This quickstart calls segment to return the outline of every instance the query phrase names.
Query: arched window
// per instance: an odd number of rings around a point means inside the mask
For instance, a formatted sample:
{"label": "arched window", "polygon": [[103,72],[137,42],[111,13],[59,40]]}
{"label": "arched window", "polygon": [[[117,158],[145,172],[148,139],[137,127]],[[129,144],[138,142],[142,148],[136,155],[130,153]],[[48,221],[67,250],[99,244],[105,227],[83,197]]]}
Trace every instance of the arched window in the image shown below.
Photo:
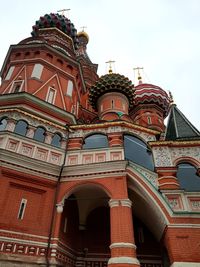
{"label": "arched window", "polygon": [[15,128],[14,132],[23,136],[25,136],[27,132],[28,127],[28,123],[27,122],[23,120],[19,120],[16,125]]}
{"label": "arched window", "polygon": [[104,148],[109,146],[108,141],[108,139],[106,135],[100,134],[95,134],[91,135],[85,138],[84,142],[83,149],[100,148]]}
{"label": "arched window", "polygon": [[38,127],[35,132],[33,139],[38,140],[36,141],[44,142],[46,130],[42,127]]}
{"label": "arched window", "polygon": [[192,165],[188,163],[179,163],[178,166],[177,177],[179,181],[181,189],[183,189],[187,191],[200,191],[200,178],[197,174],[197,169]]}
{"label": "arched window", "polygon": [[62,138],[60,134],[56,133],[53,137],[51,143],[51,145],[58,147],[62,146],[61,145],[61,142]]}
{"label": "arched window", "polygon": [[1,119],[0,120],[0,131],[1,131],[5,130],[7,123],[7,119],[5,118]]}
{"label": "arched window", "polygon": [[145,143],[139,139],[133,136],[129,135],[124,135],[124,143],[125,157],[126,159],[131,161],[148,169],[153,171],[154,169],[154,165],[152,156],[151,151],[150,151]]}

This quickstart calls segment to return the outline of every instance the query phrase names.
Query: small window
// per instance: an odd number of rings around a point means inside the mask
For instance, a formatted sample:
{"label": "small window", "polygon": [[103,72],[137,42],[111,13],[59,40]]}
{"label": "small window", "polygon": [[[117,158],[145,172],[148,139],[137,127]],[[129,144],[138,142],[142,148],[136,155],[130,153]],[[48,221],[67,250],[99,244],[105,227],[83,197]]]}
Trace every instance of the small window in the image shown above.
{"label": "small window", "polygon": [[73,83],[70,79],[68,82],[67,89],[67,93],[65,93],[69,96],[72,96],[73,90]]}
{"label": "small window", "polygon": [[26,199],[22,199],[20,205],[18,215],[18,219],[21,220],[22,220],[24,216],[25,210],[27,204],[27,200]]}
{"label": "small window", "polygon": [[45,136],[46,130],[44,128],[40,127],[38,127],[35,132],[33,139],[41,142],[44,142],[45,138]]}
{"label": "small window", "polygon": [[102,134],[94,134],[90,136],[86,138],[85,138],[84,142],[83,149],[100,148],[104,148],[109,147],[108,140],[107,136]]}
{"label": "small window", "polygon": [[64,224],[63,232],[66,233],[67,231],[67,220],[68,222],[67,217],[65,217]]}
{"label": "small window", "polygon": [[114,106],[114,100],[112,100],[111,103],[111,107],[113,110]]}
{"label": "small window", "polygon": [[0,131],[6,130],[5,129],[7,125],[7,120],[8,119],[4,118],[0,120]]}
{"label": "small window", "polygon": [[151,117],[149,115],[147,118],[147,121],[149,125],[152,124]]}
{"label": "small window", "polygon": [[28,127],[28,123],[22,120],[19,120],[16,125],[15,128],[14,132],[23,136],[25,136],[27,132]]}
{"label": "small window", "polygon": [[50,87],[48,91],[47,98],[46,96],[46,101],[49,103],[54,104],[56,92],[56,90]]}
{"label": "small window", "polygon": [[9,71],[8,71],[6,76],[5,79],[5,80],[9,80],[11,77],[15,68],[15,66],[11,66],[9,69]]}
{"label": "small window", "polygon": [[52,140],[51,145],[58,147],[60,147],[61,146],[61,142],[62,138],[60,134],[57,133],[53,136]]}
{"label": "small window", "polygon": [[23,81],[21,80],[17,81],[14,81],[12,86],[11,91],[13,93],[17,93],[21,91],[22,89]]}
{"label": "small window", "polygon": [[40,79],[42,74],[43,68],[44,68],[43,65],[39,64],[35,64],[32,72],[31,77],[34,78]]}
{"label": "small window", "polygon": [[185,190],[188,191],[200,191],[200,178],[197,174],[197,169],[192,165],[188,163],[182,163],[178,164],[177,178],[178,178],[180,184],[180,188]]}

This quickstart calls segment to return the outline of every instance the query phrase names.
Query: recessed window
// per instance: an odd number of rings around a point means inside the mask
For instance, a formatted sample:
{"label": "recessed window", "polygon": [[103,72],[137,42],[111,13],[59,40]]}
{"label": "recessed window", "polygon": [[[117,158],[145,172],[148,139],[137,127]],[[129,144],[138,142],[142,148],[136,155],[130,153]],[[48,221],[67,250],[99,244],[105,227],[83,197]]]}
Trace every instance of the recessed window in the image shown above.
{"label": "recessed window", "polygon": [[151,151],[150,151],[145,143],[141,140],[136,137],[129,135],[124,135],[124,142],[125,158],[135,163],[153,171],[154,169],[154,167],[152,155]]}
{"label": "recessed window", "polygon": [[41,142],[44,142],[45,138],[46,130],[42,127],[38,127],[35,132],[33,139]]}
{"label": "recessed window", "polygon": [[52,140],[51,145],[58,147],[60,147],[61,146],[61,142],[62,138],[60,134],[57,133],[53,136]]}
{"label": "recessed window", "polygon": [[65,217],[64,224],[63,232],[66,233],[67,231],[67,220],[68,222],[67,217]]}
{"label": "recessed window", "polygon": [[44,68],[43,65],[39,64],[35,64],[32,72],[31,77],[34,78],[40,79],[42,74],[43,68]]}
{"label": "recessed window", "polygon": [[5,79],[5,80],[9,80],[11,77],[15,68],[15,66],[11,66],[9,69],[9,71],[8,71],[6,76]]}
{"label": "recessed window", "polygon": [[50,87],[48,91],[47,98],[46,96],[46,101],[49,103],[54,104],[56,94],[56,90],[55,89]]}
{"label": "recessed window", "polygon": [[111,108],[114,108],[114,100],[112,100],[111,103]]}
{"label": "recessed window", "polygon": [[15,128],[14,132],[23,136],[25,136],[27,132],[28,127],[28,123],[23,120],[19,120],[16,125]]}
{"label": "recessed window", "polygon": [[84,142],[83,149],[100,148],[104,148],[109,146],[108,139],[106,135],[100,134],[94,134],[84,139]]}
{"label": "recessed window", "polygon": [[23,80],[17,80],[19,81],[14,81],[12,86],[11,91],[13,93],[17,93],[21,91],[22,89],[23,84]]}
{"label": "recessed window", "polygon": [[18,219],[21,220],[22,220],[24,216],[25,210],[27,204],[27,200],[26,199],[22,199],[20,205],[18,215]]}
{"label": "recessed window", "polygon": [[69,96],[72,96],[73,90],[73,83],[70,79],[68,82],[67,88],[67,92],[65,93]]}
{"label": "recessed window", "polygon": [[149,116],[148,115],[147,120],[148,124],[152,124],[151,117]]}
{"label": "recessed window", "polygon": [[0,120],[0,131],[6,130],[5,129],[7,125],[7,120],[8,119],[4,118]]}
{"label": "recessed window", "polygon": [[200,178],[197,174],[197,169],[192,165],[188,163],[179,163],[178,166],[177,177],[180,184],[180,188],[185,190],[188,191],[200,191]]}

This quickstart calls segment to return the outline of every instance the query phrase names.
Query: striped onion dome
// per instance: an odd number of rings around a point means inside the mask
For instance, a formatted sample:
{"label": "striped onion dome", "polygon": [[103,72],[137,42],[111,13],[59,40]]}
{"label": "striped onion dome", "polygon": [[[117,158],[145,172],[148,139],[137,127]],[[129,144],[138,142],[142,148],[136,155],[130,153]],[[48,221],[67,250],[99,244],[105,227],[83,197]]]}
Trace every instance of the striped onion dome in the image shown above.
{"label": "striped onion dome", "polygon": [[129,102],[129,107],[132,108],[133,106],[133,101],[134,85],[131,83],[133,82],[123,75],[118,74],[114,73],[110,73],[102,76],[96,82],[90,89],[89,94],[89,101],[92,106],[96,111],[97,109],[97,101],[99,97],[106,93],[111,92],[119,92],[123,94],[128,98]]}
{"label": "striped onion dome", "polygon": [[157,86],[150,84],[141,83],[135,87],[134,98],[133,103],[134,101],[134,107],[138,106],[140,104],[156,104],[162,109],[164,113],[164,117],[168,116],[171,101],[170,98],[166,92],[161,88]]}

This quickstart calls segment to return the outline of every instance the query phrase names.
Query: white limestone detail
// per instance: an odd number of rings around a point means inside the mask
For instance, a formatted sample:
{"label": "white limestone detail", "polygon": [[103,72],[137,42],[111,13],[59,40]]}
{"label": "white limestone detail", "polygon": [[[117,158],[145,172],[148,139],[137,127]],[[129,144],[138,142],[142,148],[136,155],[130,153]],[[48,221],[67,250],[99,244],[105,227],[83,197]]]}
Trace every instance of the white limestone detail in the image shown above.
{"label": "white limestone detail", "polygon": [[118,242],[117,243],[113,243],[110,245],[110,249],[115,248],[131,248],[136,249],[136,245],[132,243]]}
{"label": "white limestone detail", "polygon": [[140,264],[138,260],[136,259],[138,258],[128,257],[112,257],[114,258],[110,258],[108,262],[108,264],[138,264],[136,265],[140,266]]}
{"label": "white limestone detail", "polygon": [[166,167],[175,166],[178,159],[185,158],[190,158],[194,160],[200,164],[200,146],[184,147],[175,147],[161,146],[161,145],[158,147],[153,147],[152,149],[155,165],[157,167]]}
{"label": "white limestone detail", "polygon": [[200,263],[190,262],[175,262],[169,267],[200,267]]}

